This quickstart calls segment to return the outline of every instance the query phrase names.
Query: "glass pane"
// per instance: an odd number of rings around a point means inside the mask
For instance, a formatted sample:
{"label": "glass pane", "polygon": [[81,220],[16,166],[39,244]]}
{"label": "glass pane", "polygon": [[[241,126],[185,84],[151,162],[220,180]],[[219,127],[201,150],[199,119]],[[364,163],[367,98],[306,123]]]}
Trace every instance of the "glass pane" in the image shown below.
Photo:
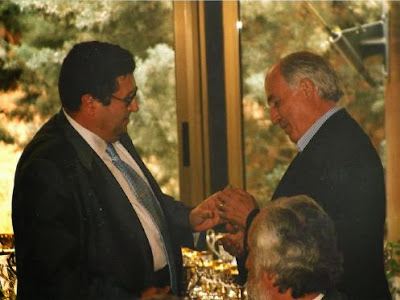
{"label": "glass pane", "polygon": [[1,1],[0,6],[0,125],[0,233],[12,233],[11,218],[11,199],[14,173],[17,161],[23,148],[33,135],[48,118],[60,109],[57,86],[59,68],[63,58],[75,42],[94,40],[99,40],[117,44],[129,50],[135,55],[137,67],[135,73],[137,84],[140,88],[139,99],[140,111],[132,114],[128,130],[144,160],[161,186],[164,192],[178,197],[179,191],[175,91],[175,71],[173,41],[173,9],[171,1],[49,1]]}
{"label": "glass pane", "polygon": [[244,133],[245,143],[246,187],[249,192],[255,195],[257,200],[262,204],[270,200],[275,188],[296,152],[295,146],[278,126],[272,126],[264,93],[264,80],[267,70],[281,57],[300,50],[311,50],[323,55],[329,59],[341,77],[345,95],[338,104],[347,108],[350,113],[361,125],[367,133],[384,160],[384,130],[383,123],[384,111],[383,58],[377,55],[366,58],[363,63],[371,75],[379,83],[374,87],[369,85],[364,77],[357,72],[329,41],[330,33],[327,29],[327,25],[333,30],[346,29],[380,20],[383,12],[382,1],[314,1],[310,3],[294,1],[240,1],[241,19],[243,26],[241,35],[243,96]]}

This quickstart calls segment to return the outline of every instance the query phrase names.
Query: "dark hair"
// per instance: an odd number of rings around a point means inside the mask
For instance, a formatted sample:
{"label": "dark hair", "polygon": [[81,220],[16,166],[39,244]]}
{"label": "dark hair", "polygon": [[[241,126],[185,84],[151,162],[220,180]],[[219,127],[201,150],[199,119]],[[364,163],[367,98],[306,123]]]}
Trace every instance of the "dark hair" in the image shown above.
{"label": "dark hair", "polygon": [[120,76],[132,73],[135,68],[135,63],[132,54],[128,51],[116,45],[97,41],[77,43],[67,55],[64,60],[61,67],[58,85],[59,89],[59,93],[62,105],[67,111],[78,111],[80,108],[82,95],[89,94],[98,99],[105,105],[109,105],[111,95],[119,89],[116,78]]}
{"label": "dark hair", "polygon": [[280,71],[285,80],[289,85],[292,88],[296,86],[302,78],[309,78],[317,88],[320,96],[323,99],[330,100],[335,102],[339,101],[343,93],[339,85],[339,78],[327,59],[321,56],[310,52],[304,51],[293,53],[283,58],[280,62]]}
{"label": "dark hair", "polygon": [[291,287],[293,298],[298,298],[310,293],[322,293],[336,285],[340,277],[342,263],[341,256],[337,248],[335,231],[333,222],[318,204],[308,196],[300,195],[287,198],[279,198],[269,203],[265,208],[266,213],[257,218],[251,230],[250,244],[254,254],[253,266],[257,273],[264,270],[275,275],[276,280],[274,284],[282,294]]}

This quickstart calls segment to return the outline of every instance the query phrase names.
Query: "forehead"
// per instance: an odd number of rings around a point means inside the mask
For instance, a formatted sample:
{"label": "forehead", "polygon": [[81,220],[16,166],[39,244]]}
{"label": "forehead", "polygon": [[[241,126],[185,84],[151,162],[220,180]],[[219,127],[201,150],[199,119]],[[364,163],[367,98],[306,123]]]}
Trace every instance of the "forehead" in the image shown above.
{"label": "forehead", "polygon": [[136,85],[135,80],[133,74],[127,74],[125,75],[124,75],[117,77],[118,87],[120,88],[117,90],[124,90],[124,91],[128,90],[132,90]]}
{"label": "forehead", "polygon": [[267,96],[268,102],[269,103],[274,100],[277,99],[282,98],[284,94],[286,94],[289,90],[289,86],[286,82],[283,76],[281,75],[280,68],[279,64],[274,66],[266,76],[264,86],[265,84],[265,91]]}
{"label": "forehead", "polygon": [[135,81],[134,77],[132,73],[128,73],[130,74],[125,74],[117,77],[117,81],[120,83],[126,83],[130,82]]}

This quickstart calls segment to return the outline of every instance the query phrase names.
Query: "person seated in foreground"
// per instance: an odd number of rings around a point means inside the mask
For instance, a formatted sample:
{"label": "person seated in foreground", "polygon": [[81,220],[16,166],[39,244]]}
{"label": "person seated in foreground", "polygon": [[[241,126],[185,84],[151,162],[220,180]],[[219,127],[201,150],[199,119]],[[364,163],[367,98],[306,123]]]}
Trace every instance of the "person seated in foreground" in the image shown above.
{"label": "person seated in foreground", "polygon": [[249,299],[256,300],[287,300],[291,299],[308,300],[349,299],[335,291],[335,287],[340,277],[342,269],[342,260],[336,244],[336,235],[333,222],[320,206],[310,197],[303,195],[289,197],[283,197],[269,203],[257,216],[251,225],[248,237],[249,256],[246,262],[246,267],[249,271],[247,285]]}

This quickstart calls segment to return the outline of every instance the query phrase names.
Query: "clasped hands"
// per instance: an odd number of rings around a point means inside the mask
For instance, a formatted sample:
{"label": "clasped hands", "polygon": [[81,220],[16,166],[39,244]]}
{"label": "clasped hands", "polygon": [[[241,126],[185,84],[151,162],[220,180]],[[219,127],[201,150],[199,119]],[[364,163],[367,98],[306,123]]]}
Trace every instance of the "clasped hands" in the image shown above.
{"label": "clasped hands", "polygon": [[189,217],[190,223],[194,231],[204,231],[220,224],[225,224],[226,235],[220,240],[226,251],[235,256],[242,255],[244,247],[243,242],[247,216],[248,216],[251,211],[259,207],[254,197],[250,194],[241,189],[229,186],[224,189],[216,193],[209,197],[192,210]]}

